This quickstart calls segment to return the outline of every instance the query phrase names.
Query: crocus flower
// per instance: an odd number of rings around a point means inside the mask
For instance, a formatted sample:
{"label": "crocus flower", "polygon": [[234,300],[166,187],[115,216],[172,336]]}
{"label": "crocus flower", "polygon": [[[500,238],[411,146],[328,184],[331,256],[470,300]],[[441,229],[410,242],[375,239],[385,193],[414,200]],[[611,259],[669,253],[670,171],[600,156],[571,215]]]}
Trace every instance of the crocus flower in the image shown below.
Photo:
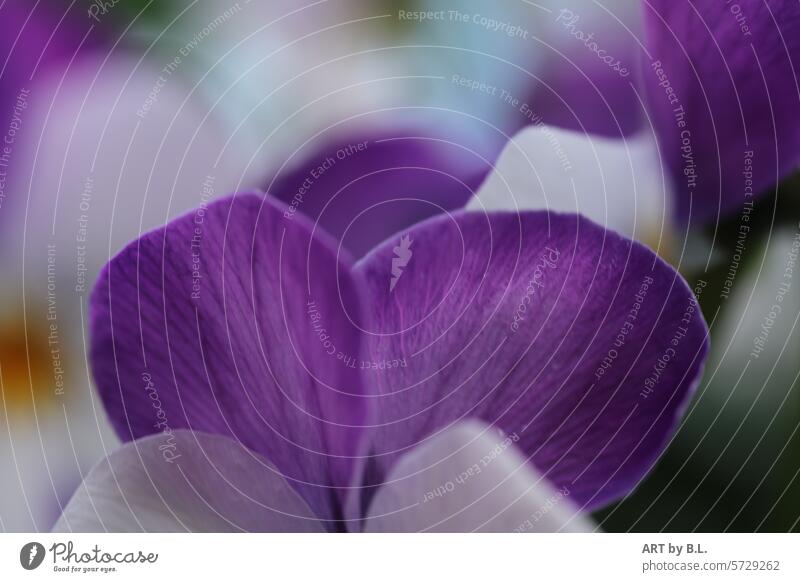
{"label": "crocus flower", "polygon": [[[339,124],[327,134],[303,146],[265,182],[264,190],[311,218],[359,258],[381,241],[431,216],[463,208],[477,211],[546,209],[581,213],[606,227],[642,241],[663,254],[670,254],[669,222],[664,219],[672,212],[671,183],[665,173],[653,128],[644,128],[641,95],[637,93],[638,46],[634,41],[640,27],[640,11],[577,1],[555,10],[539,4],[519,7],[464,5],[453,11],[436,0],[423,4],[431,19],[413,23],[397,14],[399,29],[415,30],[419,38],[427,38],[424,70],[442,75],[432,86],[446,85],[440,96],[458,108],[416,107],[405,123],[380,126],[378,130]],[[611,53],[623,59],[625,76],[610,68],[575,35],[591,34],[590,42],[609,41],[602,54]],[[369,145],[363,153],[336,158],[344,147],[361,143]],[[334,160],[331,171],[317,171],[325,160]],[[457,44],[449,37],[455,30],[465,34]],[[501,36],[493,52],[489,46]]]}
{"label": "crocus flower", "polygon": [[[794,121],[800,113],[800,93],[792,80],[797,77],[794,64],[800,57],[800,4],[781,0],[746,0],[739,2],[701,2],[655,0],[640,4],[641,22],[637,25],[624,21],[629,8],[604,5],[605,19],[589,18],[582,9],[554,11],[554,16],[574,39],[572,50],[554,54],[545,67],[544,83],[550,90],[536,90],[533,103],[547,122],[583,132],[619,137],[633,134],[636,128],[656,136],[670,183],[667,187],[679,225],[711,223],[740,210],[795,170],[800,162],[800,130]],[[629,74],[622,76],[606,59],[616,55]]]}
{"label": "crocus flower", "polygon": [[615,500],[632,490],[662,452],[701,374],[708,333],[691,291],[675,271],[646,248],[576,215],[541,212],[501,213],[456,212],[426,220],[378,246],[357,262],[313,222],[270,197],[238,195],[209,204],[129,244],[103,271],[91,299],[91,364],[97,387],[116,431],[127,444],[96,467],[74,497],[56,529],[89,530],[262,530],[271,531],[564,530],[592,528],[581,514]]}
{"label": "crocus flower", "polygon": [[649,110],[657,131],[666,162],[677,188],[677,211],[680,219],[696,218],[712,222],[721,216],[738,210],[795,170],[800,163],[800,127],[796,122],[800,109],[800,93],[797,88],[795,64],[800,58],[800,4],[789,0],[744,0],[736,3],[712,2],[698,4],[657,0],[647,3],[644,11],[648,57],[644,64],[644,78],[648,88]]}
{"label": "crocus flower", "polygon": [[[567,156],[580,162],[564,181],[579,174],[604,176],[602,196],[593,189],[555,190],[547,193],[547,208],[575,207],[598,222],[639,238],[644,229],[648,243],[661,245],[669,226],[662,219],[672,216],[679,227],[712,223],[741,210],[793,172],[800,162],[800,130],[794,121],[800,113],[800,92],[791,80],[797,77],[793,63],[800,59],[800,4],[789,1],[748,0],[734,3],[717,2],[657,1],[640,3],[594,3],[577,1],[555,6],[541,3],[530,7],[531,19],[548,22],[541,35],[529,41],[538,66],[518,75],[533,79],[511,103],[497,98],[497,107],[516,108],[530,117],[505,151],[513,156],[525,155],[531,162],[525,179],[536,184],[540,172],[549,166],[536,160],[547,159],[567,140]],[[505,196],[502,206],[494,192],[485,203],[496,209],[541,208],[543,193],[536,189]],[[658,186],[637,191],[615,192],[615,174],[638,182],[637,173],[654,177]],[[629,227],[634,196],[638,226]],[[654,159],[662,161],[639,167],[641,158]],[[625,217],[617,222],[615,215],[621,208]]]}

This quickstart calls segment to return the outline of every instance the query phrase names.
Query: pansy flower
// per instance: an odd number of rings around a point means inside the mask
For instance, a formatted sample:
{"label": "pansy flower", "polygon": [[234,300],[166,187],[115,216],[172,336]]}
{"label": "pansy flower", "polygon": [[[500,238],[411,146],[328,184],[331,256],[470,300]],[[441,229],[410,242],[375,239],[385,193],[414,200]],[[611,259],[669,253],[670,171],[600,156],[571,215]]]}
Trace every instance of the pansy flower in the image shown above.
{"label": "pansy flower", "polygon": [[124,446],[92,470],[57,524],[58,530],[454,531],[543,531],[592,529],[584,514],[629,493],[650,469],[669,440],[699,379],[707,347],[707,329],[692,292],[680,276],[647,248],[573,214],[453,212],[430,218],[377,246],[358,261],[319,226],[272,197],[242,193],[202,207],[130,243],[103,271],[91,297],[91,368],[104,405]]}

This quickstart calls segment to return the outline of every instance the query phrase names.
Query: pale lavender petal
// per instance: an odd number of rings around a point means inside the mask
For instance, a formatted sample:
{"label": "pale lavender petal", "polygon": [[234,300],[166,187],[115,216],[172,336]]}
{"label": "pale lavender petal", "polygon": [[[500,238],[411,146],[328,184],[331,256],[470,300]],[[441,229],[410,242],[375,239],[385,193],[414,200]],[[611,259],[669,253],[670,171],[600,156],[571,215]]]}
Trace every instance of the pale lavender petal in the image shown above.
{"label": "pale lavender petal", "polygon": [[[223,153],[224,132],[217,116],[174,77],[167,84],[159,80],[160,70],[128,54],[116,53],[106,61],[97,54],[73,60],[67,73],[57,71],[39,78],[33,88],[24,117],[25,130],[15,145],[7,190],[9,212],[14,211],[8,249],[25,242],[25,253],[31,265],[48,252],[48,245],[54,245],[57,285],[65,302],[83,301],[103,266],[131,241],[202,204],[242,188],[241,184],[252,185],[242,167],[248,157],[240,151]],[[46,285],[47,273],[34,268],[26,268],[26,285],[33,289]],[[81,270],[76,273],[76,253],[80,259]],[[157,86],[157,98],[148,97]]]}
{"label": "pale lavender petal", "polygon": [[398,455],[462,418],[476,417],[518,437],[518,447],[557,488],[568,487],[576,504],[594,509],[629,492],[649,470],[670,437],[699,376],[706,353],[706,327],[694,297],[681,276],[647,249],[576,215],[526,211],[518,215],[465,213],[434,219],[404,233],[404,239],[383,245],[358,264],[369,284],[374,320],[371,324],[371,381],[380,388],[380,425],[372,440],[374,454],[366,484],[381,483]]}
{"label": "pale lavender petal", "polygon": [[182,430],[169,434],[155,435],[131,442],[116,450],[94,467],[73,496],[54,528],[54,532],[299,532],[322,532],[323,527],[303,500],[271,464],[239,443],[224,437]]}
{"label": "pale lavender petal", "polygon": [[96,383],[115,428],[124,441],[167,430],[183,428],[229,436],[270,460],[302,495],[320,518],[333,521],[340,517],[337,489],[350,484],[368,405],[357,368],[348,366],[341,355],[358,357],[360,337],[349,318],[359,321],[359,301],[346,259],[336,256],[324,237],[311,237],[310,226],[301,216],[285,217],[286,208],[257,195],[240,195],[215,202],[133,242],[104,269],[91,301],[91,364]]}
{"label": "pale lavender petal", "polygon": [[390,473],[386,483],[380,487],[370,508],[364,529],[369,532],[439,532],[593,532],[596,526],[569,500],[570,493],[567,487],[557,490],[530,465],[514,444],[515,439],[477,421],[466,421],[457,424],[403,456]]}
{"label": "pale lavender petal", "polygon": [[645,64],[644,75],[649,87],[649,107],[662,143],[662,152],[673,175],[678,193],[678,212],[681,219],[715,220],[721,215],[733,213],[777,183],[800,164],[800,92],[794,63],[800,59],[800,4],[793,0],[688,3],[683,1],[656,0],[645,5],[646,38],[651,60]]}

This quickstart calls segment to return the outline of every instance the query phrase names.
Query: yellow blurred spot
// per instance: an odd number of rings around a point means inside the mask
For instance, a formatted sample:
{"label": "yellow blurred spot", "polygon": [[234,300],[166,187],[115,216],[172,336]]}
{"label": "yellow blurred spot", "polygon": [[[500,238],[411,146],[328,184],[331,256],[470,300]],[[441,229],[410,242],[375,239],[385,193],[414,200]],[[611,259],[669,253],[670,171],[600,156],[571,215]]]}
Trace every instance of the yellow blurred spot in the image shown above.
{"label": "yellow blurred spot", "polygon": [[[4,409],[10,415],[23,415],[32,414],[35,407],[39,408],[51,405],[56,399],[56,380],[53,370],[53,361],[47,335],[47,328],[29,320],[27,330],[21,314],[12,316],[0,317],[0,388],[2,392],[0,403],[0,410]],[[5,412],[0,418],[5,419]]]}
{"label": "yellow blurred spot", "polygon": [[677,269],[678,256],[675,251],[677,240],[673,231],[669,226],[665,226],[662,222],[650,221],[645,220],[636,224],[634,237],[639,241],[647,246],[655,252],[665,261]]}

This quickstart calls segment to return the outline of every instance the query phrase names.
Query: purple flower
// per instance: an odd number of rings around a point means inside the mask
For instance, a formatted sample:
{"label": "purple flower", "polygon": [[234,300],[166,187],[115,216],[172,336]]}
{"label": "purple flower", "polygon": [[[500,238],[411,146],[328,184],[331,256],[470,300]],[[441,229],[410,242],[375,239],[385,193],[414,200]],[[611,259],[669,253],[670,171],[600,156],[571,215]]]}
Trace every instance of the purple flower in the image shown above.
{"label": "purple flower", "polygon": [[633,134],[637,130],[656,134],[674,195],[674,212],[681,223],[711,223],[738,210],[779,183],[800,165],[800,93],[794,64],[800,59],[800,4],[792,0],[745,0],[734,2],[690,2],[686,0],[655,0],[641,3],[641,24],[624,21],[631,6],[601,11],[577,8],[553,13],[570,42],[553,53],[545,67],[542,84],[533,96],[533,105],[546,122],[585,132],[620,137]]}
{"label": "purple flower", "polygon": [[[329,140],[269,183],[267,191],[290,204],[313,168],[347,143],[380,143],[365,156],[353,156],[308,188],[297,207],[338,238],[347,235],[342,244],[359,257],[383,239],[434,214],[466,207],[510,210],[542,208],[577,211],[614,230],[645,240],[661,252],[667,252],[664,217],[674,213],[681,224],[711,222],[738,210],[791,173],[800,162],[800,130],[794,120],[800,113],[800,96],[792,63],[800,58],[800,6],[795,2],[751,0],[735,3],[653,2],[639,6],[574,6],[548,13],[547,56],[523,97],[513,106],[497,98],[497,108],[517,108],[518,116],[498,129],[476,128],[473,134],[481,137],[460,148],[444,135],[446,124],[433,122],[419,130],[383,136],[366,135]],[[521,128],[500,156],[498,178],[503,184],[482,184],[501,147],[476,145]],[[372,187],[392,171],[389,189]],[[409,139],[380,142],[402,136]]]}
{"label": "purple flower", "polygon": [[645,29],[649,58],[645,63],[644,77],[648,87],[649,110],[656,127],[664,156],[677,188],[677,211],[681,219],[695,218],[713,222],[722,215],[741,209],[744,203],[774,186],[800,165],[800,95],[794,63],[800,59],[800,4],[791,0],[743,0],[735,3],[723,2],[694,3],[657,0],[645,6]]}
{"label": "purple flower", "polygon": [[[0,0],[0,271],[0,356],[5,430],[0,439],[0,462],[6,469],[0,480],[3,498],[0,504],[4,532],[48,529],[60,515],[64,502],[80,481],[82,468],[98,459],[100,445],[93,446],[89,431],[75,431],[73,442],[66,438],[65,409],[71,422],[95,422],[89,402],[80,400],[91,392],[80,389],[78,374],[63,373],[61,354],[78,352],[81,340],[80,325],[67,326],[67,310],[60,310],[61,330],[58,347],[48,343],[54,321],[47,321],[46,305],[47,284],[32,283],[30,265],[44,255],[34,254],[32,260],[23,264],[22,241],[38,238],[24,212],[31,193],[35,191],[27,165],[30,141],[41,136],[36,130],[37,103],[53,107],[55,90],[73,59],[97,48],[104,36],[92,26],[78,2]],[[50,242],[49,229],[36,240],[42,250]],[[58,187],[46,189],[46,196],[57,197]],[[59,117],[57,108],[48,111],[55,118]],[[46,169],[52,175],[59,173],[51,166]]]}
{"label": "purple flower", "polygon": [[210,204],[134,241],[105,267],[91,301],[91,367],[106,410],[125,445],[93,470],[66,510],[57,530],[298,530],[359,531],[592,529],[581,513],[602,506],[630,492],[658,459],[699,379],[707,348],[707,329],[692,292],[678,274],[646,248],[575,215],[542,212],[494,213],[455,212],[429,219],[376,247],[358,262],[309,220],[268,196],[238,195]]}

